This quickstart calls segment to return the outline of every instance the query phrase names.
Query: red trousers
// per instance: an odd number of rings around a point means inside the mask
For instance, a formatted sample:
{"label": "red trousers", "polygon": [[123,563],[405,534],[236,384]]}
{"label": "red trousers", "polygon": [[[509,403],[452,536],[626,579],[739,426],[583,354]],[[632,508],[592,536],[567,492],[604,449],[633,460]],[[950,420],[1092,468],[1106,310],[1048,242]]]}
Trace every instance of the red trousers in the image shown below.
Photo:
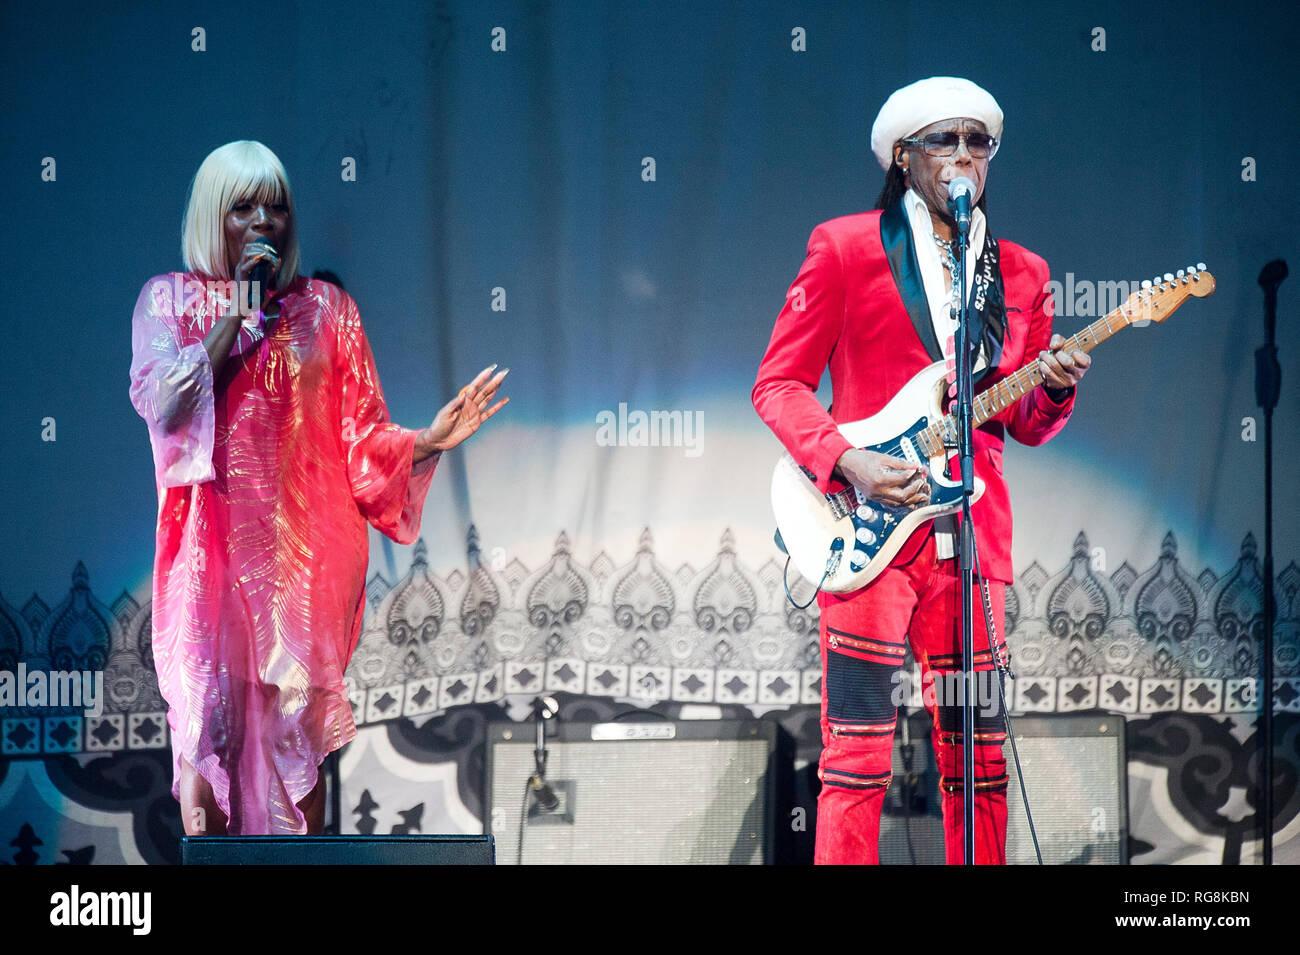
{"label": "red trousers", "polygon": [[[961,701],[952,691],[961,669],[961,611],[958,561],[936,559],[933,534],[911,562],[888,569],[865,589],[846,595],[822,595],[820,628],[823,666],[821,725],[823,747],[819,770],[822,787],[818,801],[815,859],[816,864],[878,864],[878,843],[883,802],[892,777],[891,764],[897,709],[906,699],[902,666],[907,639],[922,673],[922,695],[933,724],[932,735],[939,772],[947,863],[963,862],[963,753]],[[1006,736],[996,684],[987,675],[977,680],[974,771],[975,862],[983,864],[1005,864],[1007,774],[1002,749]],[[977,672],[994,669],[978,586],[973,604],[975,668]],[[1003,633],[1005,584],[988,581],[999,654],[1006,654]]]}

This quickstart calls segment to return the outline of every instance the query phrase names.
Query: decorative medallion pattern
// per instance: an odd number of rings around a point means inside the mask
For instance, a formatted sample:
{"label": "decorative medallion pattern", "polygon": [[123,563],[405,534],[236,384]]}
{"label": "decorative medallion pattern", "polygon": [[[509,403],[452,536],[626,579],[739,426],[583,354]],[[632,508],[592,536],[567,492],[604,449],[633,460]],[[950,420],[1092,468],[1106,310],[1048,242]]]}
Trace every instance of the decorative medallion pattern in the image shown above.
{"label": "decorative medallion pattern", "polygon": [[[375,573],[368,582],[366,623],[346,676],[358,724],[428,716],[462,705],[496,703],[515,695],[561,692],[632,701],[731,704],[767,708],[819,703],[821,678],[817,604],[796,610],[786,598],[783,565],[769,558],[755,567],[741,559],[728,529],[710,561],[671,569],[658,560],[649,528],[625,564],[602,552],[585,565],[573,556],[567,534],[559,533],[549,560],[533,570],[497,551],[485,562],[475,527],[466,539],[466,571],[433,574],[424,541],[417,542],[407,575],[394,583]],[[1263,584],[1254,536],[1246,534],[1237,563],[1221,575],[1206,569],[1195,575],[1179,563],[1175,537],[1167,534],[1156,564],[1141,573],[1126,563],[1108,575],[1080,532],[1065,565],[1054,574],[1032,563],[1007,590],[1006,630],[1014,659],[1013,706],[1023,712],[1069,712],[1097,708],[1134,716],[1165,712],[1208,714],[1249,713],[1256,709]],[[147,749],[167,746],[165,709],[152,668],[150,605],[123,593],[108,607],[92,594],[85,566],[76,565],[68,594],[51,608],[35,595],[20,610],[0,596],[0,668],[103,669],[106,701],[102,716],[19,707],[0,709],[0,745],[5,755]],[[1276,576],[1275,693],[1279,711],[1300,712],[1300,568],[1291,561]],[[812,585],[795,573],[789,579],[791,595],[801,604],[812,595]]]}

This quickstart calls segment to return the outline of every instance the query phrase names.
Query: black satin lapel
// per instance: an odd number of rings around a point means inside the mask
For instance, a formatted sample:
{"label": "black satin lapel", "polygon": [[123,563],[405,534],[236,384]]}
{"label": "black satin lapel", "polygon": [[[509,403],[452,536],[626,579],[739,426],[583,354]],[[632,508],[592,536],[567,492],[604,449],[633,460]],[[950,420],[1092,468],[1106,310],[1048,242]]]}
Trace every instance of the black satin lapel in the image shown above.
{"label": "black satin lapel", "polygon": [[912,234],[901,198],[882,212],[880,219],[881,238],[893,278],[909,317],[923,345],[933,361],[942,360],[943,354],[936,337],[913,243]]}

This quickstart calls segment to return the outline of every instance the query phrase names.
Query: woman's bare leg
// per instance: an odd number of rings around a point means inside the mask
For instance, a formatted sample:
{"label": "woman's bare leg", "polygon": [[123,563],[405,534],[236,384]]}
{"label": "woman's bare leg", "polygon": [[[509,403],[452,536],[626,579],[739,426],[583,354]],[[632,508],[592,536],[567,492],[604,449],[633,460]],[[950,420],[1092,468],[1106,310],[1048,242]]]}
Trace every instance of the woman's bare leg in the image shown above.
{"label": "woman's bare leg", "polygon": [[[182,757],[182,772],[180,789],[182,820],[187,835],[227,835],[227,817],[218,806],[210,783],[200,775],[187,760]],[[321,834],[324,827],[325,805],[325,782],[322,774],[312,791],[297,804],[306,817],[307,834],[315,835]]]}
{"label": "woman's bare leg", "polygon": [[316,784],[312,791],[297,804],[298,808],[306,815],[307,835],[318,835],[322,833],[324,828],[325,806],[325,782],[323,774],[319,774]]}
{"label": "woman's bare leg", "polygon": [[183,824],[187,836],[227,835],[227,818],[218,805],[211,784],[182,756],[181,763],[181,780],[179,791]]}

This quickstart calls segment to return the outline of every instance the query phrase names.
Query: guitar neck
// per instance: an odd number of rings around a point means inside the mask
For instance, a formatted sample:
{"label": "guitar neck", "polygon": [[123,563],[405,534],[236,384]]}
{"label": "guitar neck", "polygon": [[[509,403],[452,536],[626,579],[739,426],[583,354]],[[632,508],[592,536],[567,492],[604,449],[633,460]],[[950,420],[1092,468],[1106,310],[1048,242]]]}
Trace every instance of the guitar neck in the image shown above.
{"label": "guitar neck", "polygon": [[[1175,275],[1168,273],[1146,282],[1121,305],[1063,342],[1058,350],[1091,352],[1096,346],[1126,327],[1151,321],[1162,322],[1190,297],[1203,298],[1213,293],[1216,279],[1199,264],[1180,271]],[[973,402],[974,425],[978,427],[1044,383],[1044,373],[1036,358],[1016,372],[976,396]],[[945,454],[956,446],[957,428],[954,414],[946,414],[915,435],[920,452],[931,458]]]}
{"label": "guitar neck", "polygon": [[[1035,359],[1013,374],[976,396],[974,400],[974,425],[978,427],[1044,382],[1044,375],[1041,364]],[[1139,310],[1126,303],[1086,327],[1065,341],[1057,350],[1090,352],[1099,344],[1142,317]]]}
{"label": "guitar neck", "polygon": [[[1039,361],[1035,359],[997,384],[975,396],[973,403],[974,426],[978,427],[1043,383],[1044,377]],[[1066,340],[1058,350],[1079,350],[1088,352],[1142,316],[1131,303],[1127,302]],[[950,412],[919,433],[917,439],[922,452],[929,457],[939,455],[956,446],[957,426],[955,415]]]}

